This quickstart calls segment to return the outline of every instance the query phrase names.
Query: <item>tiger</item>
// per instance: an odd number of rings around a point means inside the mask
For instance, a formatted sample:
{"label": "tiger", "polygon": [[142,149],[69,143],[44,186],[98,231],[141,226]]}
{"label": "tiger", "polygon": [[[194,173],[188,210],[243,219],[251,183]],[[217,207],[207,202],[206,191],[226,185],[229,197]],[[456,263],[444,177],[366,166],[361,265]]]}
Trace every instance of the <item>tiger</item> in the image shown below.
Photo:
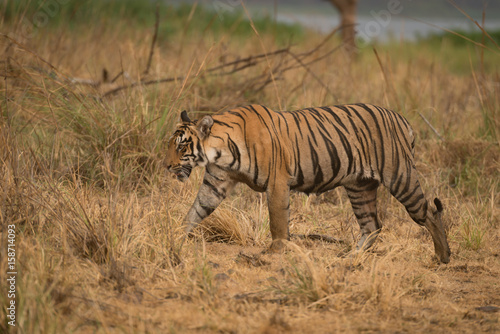
{"label": "tiger", "polygon": [[243,183],[258,192],[266,192],[272,241],[268,250],[274,252],[282,250],[290,238],[289,227],[290,192],[295,191],[307,194],[321,194],[342,185],[345,189],[361,231],[356,250],[366,250],[373,245],[382,226],[378,217],[376,203],[378,186],[382,184],[404,207],[414,222],[427,229],[432,237],[436,255],[442,263],[449,263],[451,254],[442,220],[443,206],[438,197],[431,201],[426,199],[419,181],[414,161],[415,135],[408,121],[398,113],[375,105],[359,103],[302,109],[293,111],[274,111],[262,105],[250,105],[207,115],[198,120],[191,120],[186,111],[181,112],[180,121],[167,143],[165,166],[180,182],[188,179],[194,167],[199,166],[205,167],[205,174],[197,195],[184,220],[185,232],[189,235],[200,222],[212,213],[238,183]]}

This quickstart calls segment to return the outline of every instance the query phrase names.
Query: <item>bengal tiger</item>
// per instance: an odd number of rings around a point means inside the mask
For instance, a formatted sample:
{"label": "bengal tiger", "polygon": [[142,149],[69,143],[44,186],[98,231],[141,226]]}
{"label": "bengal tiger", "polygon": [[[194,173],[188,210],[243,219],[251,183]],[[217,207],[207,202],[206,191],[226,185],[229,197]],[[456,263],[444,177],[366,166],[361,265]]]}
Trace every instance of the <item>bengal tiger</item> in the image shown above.
{"label": "bengal tiger", "polygon": [[448,263],[451,254],[441,219],[443,207],[439,199],[435,198],[433,202],[427,201],[420,185],[414,162],[414,133],[407,120],[393,111],[373,105],[359,103],[298,110],[277,112],[260,105],[251,105],[222,112],[193,121],[188,116],[186,111],[181,112],[181,120],[168,142],[166,168],[181,181],[187,180],[195,166],[206,167],[204,178],[196,198],[185,218],[186,232],[190,234],[194,227],[213,212],[237,183],[242,182],[255,191],[267,193],[272,242],[269,250],[274,251],[284,248],[284,240],[289,240],[289,192],[294,191],[320,194],[340,186],[345,188],[361,230],[361,236],[356,249],[363,250],[369,248],[375,240],[381,228],[376,206],[377,187],[382,183],[398,201],[404,205],[411,218],[418,224],[427,228],[432,237],[436,254],[442,263]]}

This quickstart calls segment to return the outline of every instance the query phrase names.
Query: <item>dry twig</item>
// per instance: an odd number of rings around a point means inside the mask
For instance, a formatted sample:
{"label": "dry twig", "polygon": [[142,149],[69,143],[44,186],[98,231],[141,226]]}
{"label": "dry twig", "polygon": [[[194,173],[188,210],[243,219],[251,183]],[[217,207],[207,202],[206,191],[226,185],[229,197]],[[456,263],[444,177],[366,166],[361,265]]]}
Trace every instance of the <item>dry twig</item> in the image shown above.
{"label": "dry twig", "polygon": [[345,242],[346,241],[342,240],[324,235],[320,234],[306,234],[308,235],[302,234],[295,234],[291,235],[300,239],[304,239],[315,240],[323,241],[329,243],[344,244]]}
{"label": "dry twig", "polygon": [[431,129],[439,138],[440,140],[444,141],[443,137],[439,134],[439,133],[425,117],[420,113],[419,114],[419,115],[424,121]]}
{"label": "dry twig", "polygon": [[159,4],[156,5],[155,20],[155,28],[153,37],[149,54],[148,60],[145,71],[144,70],[143,75],[147,75],[149,72],[151,65],[154,52],[154,48],[156,43],[158,33],[159,23]]}
{"label": "dry twig", "polygon": [[[234,67],[231,71],[215,73],[214,75],[222,76],[232,74],[242,70],[256,65],[264,60],[265,54],[257,54],[259,55],[252,56],[234,61],[228,62],[208,69],[204,73],[213,73],[218,71],[229,67],[234,66]],[[145,86],[153,84],[172,82],[185,80],[185,76],[179,76],[175,77],[172,77],[143,81],[134,82],[129,84],[117,87],[104,93],[101,97],[107,97],[115,94],[122,90],[132,88],[139,86]],[[288,53],[289,49],[287,48],[283,48],[267,54],[267,56],[272,56],[284,53]]]}

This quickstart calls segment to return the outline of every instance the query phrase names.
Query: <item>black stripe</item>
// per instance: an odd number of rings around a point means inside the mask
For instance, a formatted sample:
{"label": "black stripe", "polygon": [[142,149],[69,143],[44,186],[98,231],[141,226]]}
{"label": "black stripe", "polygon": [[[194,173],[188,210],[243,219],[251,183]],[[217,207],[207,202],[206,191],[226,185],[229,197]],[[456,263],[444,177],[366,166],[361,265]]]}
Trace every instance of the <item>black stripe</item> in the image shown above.
{"label": "black stripe", "polygon": [[381,179],[383,182],[383,174],[385,165],[385,161],[384,140],[381,128],[379,122],[375,113],[371,108],[364,104],[357,104],[357,105],[365,110],[372,116],[373,120],[378,132],[380,140],[380,147],[377,151],[377,147],[373,147],[373,148],[375,152],[380,151],[380,165],[379,167],[377,163],[378,170],[380,173]]}
{"label": "black stripe", "polygon": [[300,148],[297,137],[295,137],[294,153],[295,151],[296,153],[296,169],[295,173],[296,177],[296,183],[291,189],[299,188],[304,185],[304,175],[301,166],[301,161]]}
{"label": "black stripe", "polygon": [[354,212],[355,215],[358,220],[360,220],[368,218],[372,218],[376,220],[377,220],[377,216],[375,212],[364,212],[360,213]]}
{"label": "black stripe", "polygon": [[302,112],[303,119],[305,122],[309,131],[308,134],[309,135],[312,137],[315,144],[316,146],[317,144],[317,142],[316,137],[313,130],[312,131],[311,124],[309,122],[308,118],[306,114]]}
{"label": "black stripe", "polygon": [[[207,216],[206,215],[202,215],[195,207],[195,211],[198,216],[202,219],[203,219]],[[199,207],[203,209],[201,206]]]}
{"label": "black stripe", "polygon": [[212,193],[216,195],[219,199],[224,199],[226,196],[224,192],[220,192],[218,188],[212,184],[205,178],[204,177],[203,184],[205,185],[210,189]]}
{"label": "black stripe", "polygon": [[[408,203],[401,201],[406,208],[413,207],[417,205],[422,202],[425,198],[422,192],[418,196],[413,199],[412,200],[410,203]],[[414,190],[411,195],[414,195],[415,191],[416,190]],[[410,200],[410,198],[406,199],[409,200]],[[416,187],[415,189],[417,189]]]}
{"label": "black stripe", "polygon": [[318,188],[317,192],[320,193],[327,190],[332,189],[332,187],[331,183],[338,177],[341,166],[341,162],[339,157],[338,154],[337,148],[335,146],[332,141],[326,141],[325,139],[325,145],[330,158],[332,170],[332,174],[331,178],[320,187]]}
{"label": "black stripe", "polygon": [[229,166],[231,168],[233,167],[235,163],[237,164],[236,169],[239,169],[241,164],[241,155],[238,147],[234,141],[229,137],[228,138],[228,147],[233,157],[233,160]]}
{"label": "black stripe", "polygon": [[[327,112],[335,119],[336,123],[337,124],[343,127],[346,132],[349,132],[347,128],[341,120],[340,118],[331,108],[327,107],[320,108]],[[343,106],[337,106],[337,108],[342,110],[345,112],[347,112],[347,108]]]}
{"label": "black stripe", "polygon": [[253,144],[253,150],[252,150],[254,153],[254,161],[253,159],[254,167],[254,174],[253,183],[254,185],[258,185],[259,169],[259,162],[257,158],[256,151],[256,146],[257,145]]}
{"label": "black stripe", "polygon": [[231,128],[232,129],[234,129],[233,126],[230,125],[224,122],[214,119],[213,118],[214,123],[218,125],[220,125]]}
{"label": "black stripe", "polygon": [[204,210],[206,214],[206,216],[205,217],[210,215],[215,209],[215,208],[207,206],[205,206],[201,204],[200,203],[200,208]]}
{"label": "black stripe", "polygon": [[354,201],[350,196],[350,201],[352,205],[361,206],[369,204],[376,201],[376,198],[372,198],[368,200],[360,201],[361,202]]}
{"label": "black stripe", "polygon": [[[364,119],[355,108],[346,106],[346,108],[351,110],[357,117],[365,127],[365,130],[357,127],[352,117],[349,117],[349,120],[355,132],[359,142],[361,146],[361,150],[363,155],[360,154],[360,162],[361,164],[360,169],[360,173],[364,172],[363,171],[363,164],[371,167],[372,169],[371,153],[370,155],[371,149],[371,143],[368,139],[371,135],[370,130],[367,124]],[[364,159],[366,163],[362,163]],[[362,133],[360,138],[359,133]]]}
{"label": "black stripe", "polygon": [[211,173],[207,167],[206,172],[206,173],[216,180],[221,182],[224,181],[224,180]]}

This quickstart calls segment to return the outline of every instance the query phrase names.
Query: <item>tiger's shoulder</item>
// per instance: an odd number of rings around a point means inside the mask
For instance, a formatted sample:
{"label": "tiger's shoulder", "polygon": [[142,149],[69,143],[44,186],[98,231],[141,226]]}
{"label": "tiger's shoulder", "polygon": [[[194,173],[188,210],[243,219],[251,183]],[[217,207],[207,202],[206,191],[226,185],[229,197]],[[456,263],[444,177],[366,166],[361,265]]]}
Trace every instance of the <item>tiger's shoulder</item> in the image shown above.
{"label": "tiger's shoulder", "polygon": [[252,104],[250,105],[244,106],[226,110],[220,111],[212,115],[212,119],[214,120],[214,125],[219,125],[215,129],[221,131],[234,130],[238,130],[240,131],[244,129],[249,130],[256,131],[263,127],[266,127],[274,122],[277,112],[263,105],[257,104]]}

